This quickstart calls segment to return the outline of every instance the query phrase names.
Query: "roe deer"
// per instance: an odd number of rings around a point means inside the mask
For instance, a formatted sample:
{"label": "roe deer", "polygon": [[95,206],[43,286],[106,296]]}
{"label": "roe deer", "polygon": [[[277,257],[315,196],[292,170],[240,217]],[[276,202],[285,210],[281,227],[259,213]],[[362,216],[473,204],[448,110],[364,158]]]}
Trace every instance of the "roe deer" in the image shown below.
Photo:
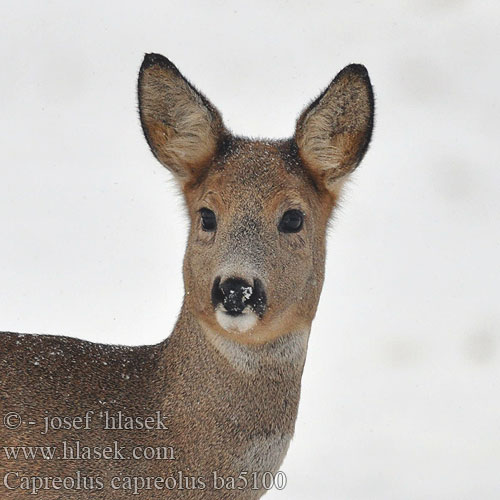
{"label": "roe deer", "polygon": [[294,431],[309,333],[323,284],[327,224],[348,175],[357,167],[368,147],[373,126],[374,108],[373,90],[365,67],[354,64],[343,69],[325,90],[298,118],[294,137],[286,140],[252,140],[231,135],[214,106],[183,77],[176,67],[162,55],[146,54],[140,70],[138,85],[140,118],[145,137],[155,157],[174,174],[184,195],[191,223],[183,267],[185,293],[181,312],[171,336],[158,345],[131,347],[97,344],[67,337],[0,333],[1,420],[0,425],[0,498],[7,499],[37,496],[44,499],[120,498],[259,499],[277,477]]}

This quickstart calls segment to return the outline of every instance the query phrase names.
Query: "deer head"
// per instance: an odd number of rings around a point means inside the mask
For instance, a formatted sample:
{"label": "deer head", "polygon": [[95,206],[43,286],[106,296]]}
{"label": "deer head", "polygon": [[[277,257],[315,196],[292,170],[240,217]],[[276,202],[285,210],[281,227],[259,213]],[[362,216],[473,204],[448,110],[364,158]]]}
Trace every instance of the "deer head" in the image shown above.
{"label": "deer head", "polygon": [[150,148],[158,160],[173,173],[184,195],[191,223],[184,263],[185,306],[206,329],[244,344],[261,344],[293,331],[308,329],[315,314],[324,278],[326,229],[328,221],[339,197],[342,185],[364,156],[371,137],[374,113],[373,92],[366,69],[360,65],[349,65],[340,72],[321,95],[304,110],[297,121],[295,137],[279,141],[254,140],[233,136],[224,126],[221,115],[211,103],[186,80],[172,63],[161,55],[149,54],[145,58],[140,71],[138,90],[141,123]]}

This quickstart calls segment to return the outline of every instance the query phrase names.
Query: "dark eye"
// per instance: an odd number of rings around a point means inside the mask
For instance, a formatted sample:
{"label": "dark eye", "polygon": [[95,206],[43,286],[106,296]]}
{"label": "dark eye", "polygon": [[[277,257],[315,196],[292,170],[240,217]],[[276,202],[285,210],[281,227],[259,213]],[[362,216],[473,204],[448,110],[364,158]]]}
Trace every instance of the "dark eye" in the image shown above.
{"label": "dark eye", "polygon": [[302,229],[304,218],[304,214],[299,210],[293,209],[285,212],[278,226],[278,231],[285,233],[294,233],[298,232]]}
{"label": "dark eye", "polygon": [[217,227],[216,214],[211,210],[203,207],[200,211],[202,228],[204,231],[211,232],[215,231]]}

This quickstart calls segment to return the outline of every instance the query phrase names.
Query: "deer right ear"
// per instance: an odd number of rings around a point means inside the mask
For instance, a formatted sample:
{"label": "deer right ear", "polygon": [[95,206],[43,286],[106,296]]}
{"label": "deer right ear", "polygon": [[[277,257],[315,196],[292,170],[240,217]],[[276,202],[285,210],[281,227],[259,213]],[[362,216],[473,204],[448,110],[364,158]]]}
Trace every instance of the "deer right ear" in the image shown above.
{"label": "deer right ear", "polygon": [[220,114],[181,74],[169,60],[158,54],[146,54],[139,73],[138,90],[140,119],[145,136],[152,152],[163,165],[173,172],[182,185],[197,178],[204,166],[215,156],[220,141],[225,131]]}
{"label": "deer right ear", "polygon": [[318,183],[335,194],[341,184],[340,180],[355,169],[362,159],[368,147],[372,133],[374,117],[374,100],[372,88],[366,68],[358,64],[351,64],[341,71],[322,94],[302,113],[297,122],[295,138],[301,158]]}

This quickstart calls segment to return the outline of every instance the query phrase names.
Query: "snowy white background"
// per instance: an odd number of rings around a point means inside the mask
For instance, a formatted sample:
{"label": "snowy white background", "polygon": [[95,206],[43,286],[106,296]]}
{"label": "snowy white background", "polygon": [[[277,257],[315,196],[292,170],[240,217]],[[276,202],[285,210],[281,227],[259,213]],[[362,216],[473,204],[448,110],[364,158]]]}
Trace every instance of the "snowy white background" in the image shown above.
{"label": "snowy white background", "polygon": [[0,328],[4,330],[63,334],[109,343],[157,343],[170,333],[182,300],[181,263],[186,236],[186,219],[170,175],[152,157],[141,134],[136,107],[136,75],[145,51],[166,54],[222,111],[227,125],[238,134],[275,137],[291,136],[298,113],[348,62],[362,62],[368,67],[377,95],[376,126],[371,148],[349,188],[330,237],[325,287],[311,337],[296,434],[283,467],[289,478],[286,490],[267,494],[267,499],[402,500],[500,499],[500,331],[499,291],[500,215],[499,91],[500,3],[442,0],[378,2],[298,1],[39,2],[3,1],[1,6],[0,153]]}

